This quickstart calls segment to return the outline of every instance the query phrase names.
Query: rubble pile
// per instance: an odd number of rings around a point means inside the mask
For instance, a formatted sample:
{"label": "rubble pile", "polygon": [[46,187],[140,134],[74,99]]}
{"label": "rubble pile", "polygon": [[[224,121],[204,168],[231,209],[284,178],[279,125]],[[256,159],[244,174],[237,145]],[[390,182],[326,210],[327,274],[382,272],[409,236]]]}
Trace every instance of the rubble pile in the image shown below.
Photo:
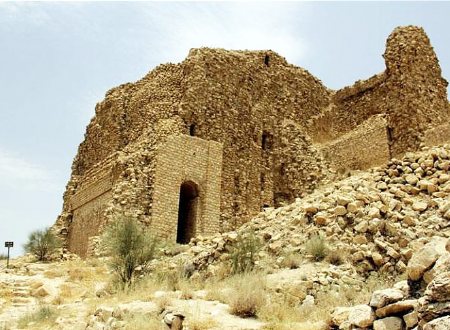
{"label": "rubble pile", "polygon": [[397,283],[391,288],[374,291],[368,305],[361,305],[350,307],[337,307],[332,314],[332,324],[334,329],[353,329],[357,327],[366,329],[383,330],[421,329],[426,330],[443,330],[450,329],[450,239],[436,236],[413,255],[407,267],[408,279]]}
{"label": "rubble pile", "polygon": [[257,216],[236,231],[220,234],[208,238],[198,237],[191,240],[189,250],[169,260],[172,268],[178,267],[181,260],[200,273],[214,274],[220,265],[228,263],[230,258],[229,252],[235,242],[246,233],[253,233],[262,243],[262,247],[256,257],[256,267],[270,271],[281,268],[287,255],[292,254],[307,257],[306,244],[312,236],[319,235],[323,238],[329,249],[348,256],[348,262],[337,266],[332,265],[320,275],[312,279],[318,289],[307,292],[313,295],[319,290],[327,290],[342,283],[343,279],[348,279],[349,285],[359,281],[360,287],[364,285],[364,278],[376,272],[386,274],[395,277],[405,272],[414,252],[429,241],[437,233],[443,237],[450,237],[450,203],[448,198],[450,191],[450,176],[448,172],[450,165],[450,146],[446,145],[441,147],[425,148],[419,153],[408,153],[401,159],[393,159],[386,166],[365,172],[357,172],[352,176],[321,188],[302,199],[297,199],[294,203],[278,208],[267,208]]}

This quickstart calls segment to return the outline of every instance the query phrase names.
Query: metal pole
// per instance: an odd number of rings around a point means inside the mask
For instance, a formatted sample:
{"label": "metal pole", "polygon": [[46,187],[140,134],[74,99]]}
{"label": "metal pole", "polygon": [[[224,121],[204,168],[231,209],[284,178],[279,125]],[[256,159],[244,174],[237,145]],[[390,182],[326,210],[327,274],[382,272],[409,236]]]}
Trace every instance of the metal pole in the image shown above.
{"label": "metal pole", "polygon": [[9,268],[9,264],[10,252],[10,248],[8,245],[7,260],[7,268],[6,266],[7,270]]}

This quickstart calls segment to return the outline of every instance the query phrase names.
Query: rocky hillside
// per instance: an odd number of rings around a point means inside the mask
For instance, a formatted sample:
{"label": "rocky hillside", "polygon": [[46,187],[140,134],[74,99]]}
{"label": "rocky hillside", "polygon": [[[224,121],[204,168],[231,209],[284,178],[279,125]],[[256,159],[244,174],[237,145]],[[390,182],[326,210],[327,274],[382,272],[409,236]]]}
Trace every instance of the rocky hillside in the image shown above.
{"label": "rocky hillside", "polygon": [[[147,274],[143,269],[142,278],[131,292],[118,292],[112,289],[111,275],[102,259],[65,261],[52,264],[36,264],[24,259],[13,261],[13,269],[2,271],[0,278],[0,329],[176,329],[181,322],[188,329],[361,329],[390,330],[413,329],[436,330],[449,329],[450,301],[450,174],[450,145],[426,148],[420,152],[407,154],[401,159],[394,159],[384,166],[364,172],[350,172],[341,180],[318,188],[313,193],[280,208],[268,208],[236,231],[193,239],[188,246],[166,246],[161,249],[162,256],[154,260]],[[246,274],[233,274],[237,251],[244,251],[254,271]]]}
{"label": "rocky hillside", "polygon": [[214,269],[217,264],[226,260],[228,248],[235,242],[238,236],[249,232],[253,233],[263,242],[263,246],[257,257],[262,260],[268,256],[281,257],[270,267],[277,268],[286,254],[293,253],[307,254],[305,243],[315,235],[322,236],[332,250],[345,251],[356,271],[363,276],[375,271],[393,275],[403,273],[413,252],[438,233],[444,237],[450,237],[450,174],[450,147],[447,145],[442,147],[426,148],[421,153],[407,153],[403,159],[394,159],[385,166],[365,172],[348,173],[349,177],[337,182],[324,186],[302,199],[297,199],[295,203],[278,208],[267,208],[251,221],[235,232],[220,234],[213,237],[193,239],[190,250],[183,255],[194,264],[196,269]]}

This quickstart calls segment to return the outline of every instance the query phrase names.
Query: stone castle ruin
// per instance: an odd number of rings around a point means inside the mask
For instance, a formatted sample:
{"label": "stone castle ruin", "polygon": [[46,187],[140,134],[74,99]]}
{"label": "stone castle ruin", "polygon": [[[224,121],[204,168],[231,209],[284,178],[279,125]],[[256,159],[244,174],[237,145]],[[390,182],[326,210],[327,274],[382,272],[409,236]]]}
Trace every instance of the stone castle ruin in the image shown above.
{"label": "stone castle ruin", "polygon": [[427,36],[421,28],[410,26],[395,29],[388,39],[385,53],[386,71],[337,91],[331,91],[306,70],[287,63],[284,58],[271,51],[230,51],[204,48],[191,50],[187,58],[179,64],[161,64],[139,81],[122,85],[107,92],[105,99],[96,106],[95,115],[89,124],[72,166],[72,174],[64,196],[63,210],[54,227],[64,239],[69,250],[83,256],[91,254],[95,240],[106,223],[120,214],[131,214],[158,235],[179,243],[187,243],[195,235],[206,235],[235,228],[266,207],[277,206],[301,196],[332,177],[333,172],[348,169],[362,169],[377,165],[422,146],[441,143],[450,138],[450,109],[446,92],[447,82],[442,77],[437,58]]}

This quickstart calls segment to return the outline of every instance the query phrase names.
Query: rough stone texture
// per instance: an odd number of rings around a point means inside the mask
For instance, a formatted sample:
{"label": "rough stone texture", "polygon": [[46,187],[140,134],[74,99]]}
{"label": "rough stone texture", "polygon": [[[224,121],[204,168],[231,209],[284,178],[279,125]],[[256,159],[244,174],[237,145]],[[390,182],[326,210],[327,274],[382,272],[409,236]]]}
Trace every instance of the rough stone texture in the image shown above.
{"label": "rough stone texture", "polygon": [[[283,205],[303,196],[335,176],[329,167],[340,170],[369,167],[410,150],[417,150],[424,141],[425,131],[430,142],[436,140],[433,130],[450,118],[445,81],[442,77],[437,59],[426,35],[421,28],[408,26],[395,29],[388,39],[385,52],[386,72],[336,92],[331,91],[307,71],[289,64],[282,57],[271,51],[230,51],[204,48],[192,50],[182,63],[160,65],[137,82],[124,84],[108,91],[104,100],[98,104],[72,166],[72,174],[64,195],[63,209],[54,228],[65,240],[70,250],[84,256],[92,253],[96,240],[105,224],[120,214],[131,214],[159,235],[175,239],[180,231],[190,231],[185,235],[188,239],[200,234],[211,234],[237,228],[264,208]],[[188,229],[178,226],[182,186],[188,182],[195,191],[189,213],[194,215],[193,225]],[[367,229],[372,234],[381,228],[395,236],[396,225],[382,223],[380,219],[388,212],[398,211],[379,205],[371,217],[380,223]],[[426,186],[428,193],[438,193],[436,182]],[[347,210],[355,215],[363,205],[350,205]],[[380,190],[388,190],[387,181],[378,183]],[[414,170],[419,179],[426,169]],[[421,212],[426,213],[432,206],[427,203]],[[396,260],[396,267],[402,268],[403,261]],[[395,260],[401,255],[391,253]]]}
{"label": "rough stone texture", "polygon": [[397,317],[386,317],[388,318],[378,319],[380,320],[375,320],[373,324],[373,330],[400,330],[404,329],[403,322],[401,318]]}
{"label": "rough stone texture", "polygon": [[446,254],[445,246],[448,240],[444,238],[440,237],[436,237],[416,253],[413,256],[410,260],[407,267],[408,277],[412,280],[416,281],[420,279],[424,274],[427,270],[431,268],[441,255]]}
{"label": "rough stone texture", "polygon": [[368,327],[372,325],[375,319],[375,315],[371,307],[366,305],[358,305],[350,308],[350,312],[348,316],[348,321],[353,325],[364,328],[364,327]]}
{"label": "rough stone texture", "polygon": [[425,293],[425,297],[430,301],[439,302],[450,301],[450,271],[446,271],[441,273],[434,278],[427,287]]}
{"label": "rough stone texture", "polygon": [[417,300],[413,299],[409,299],[411,300],[405,300],[390,304],[381,308],[377,309],[376,312],[377,317],[381,318],[385,317],[399,314],[403,314],[406,312],[412,311],[417,305]]}
{"label": "rough stone texture", "polygon": [[450,329],[450,316],[443,316],[445,317],[438,318],[433,320],[426,324],[423,328],[423,330],[446,330]]}
{"label": "rough stone texture", "polygon": [[[313,120],[309,131],[315,141],[322,143],[331,140],[353,130],[370,117],[377,114],[387,114],[387,124],[386,129],[389,142],[390,156],[398,156],[409,150],[415,150],[424,140],[425,132],[447,121],[449,117],[449,107],[446,90],[447,82],[441,76],[441,70],[436,56],[427,36],[422,28],[411,26],[397,28],[392,32],[387,41],[384,56],[386,68],[384,72],[365,81],[358,81],[355,85],[342,89],[332,96],[332,103],[327,109]],[[439,140],[433,137],[439,134],[428,132],[428,143],[436,142],[441,143],[448,140],[448,135],[439,135]]]}
{"label": "rough stone texture", "polygon": [[373,307],[379,308],[384,306],[390,303],[396,302],[403,299],[405,296],[404,292],[398,289],[382,289],[384,290],[379,290],[375,291],[372,295],[371,300],[369,305]]}

